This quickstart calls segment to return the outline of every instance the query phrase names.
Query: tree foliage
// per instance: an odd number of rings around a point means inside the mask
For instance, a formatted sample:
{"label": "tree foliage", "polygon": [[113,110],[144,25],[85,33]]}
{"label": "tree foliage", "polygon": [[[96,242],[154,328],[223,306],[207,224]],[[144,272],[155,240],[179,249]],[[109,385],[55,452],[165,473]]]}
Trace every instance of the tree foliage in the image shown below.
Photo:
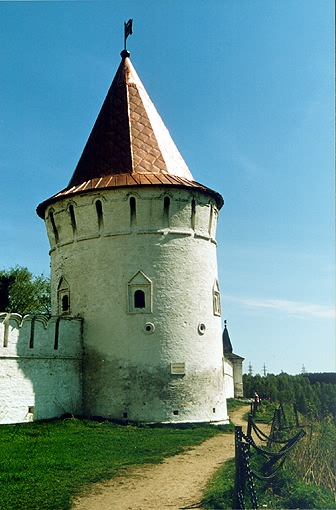
{"label": "tree foliage", "polygon": [[244,392],[246,397],[253,397],[256,391],[262,399],[269,398],[275,401],[291,404],[295,404],[298,410],[303,414],[320,420],[328,416],[332,416],[336,424],[336,381],[332,374],[311,374],[291,375],[283,373],[277,375],[269,374],[263,377],[258,374],[254,376],[247,374],[243,376]]}
{"label": "tree foliage", "polygon": [[39,313],[51,315],[50,285],[50,279],[42,275],[33,275],[26,267],[16,266],[5,270],[0,270],[0,311],[16,313],[23,315],[30,313],[35,314]]}

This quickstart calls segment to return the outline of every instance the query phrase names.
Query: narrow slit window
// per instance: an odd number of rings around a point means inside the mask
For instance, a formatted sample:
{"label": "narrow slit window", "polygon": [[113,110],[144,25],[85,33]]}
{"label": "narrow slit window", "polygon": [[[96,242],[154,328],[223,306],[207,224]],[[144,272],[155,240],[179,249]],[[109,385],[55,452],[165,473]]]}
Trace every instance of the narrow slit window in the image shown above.
{"label": "narrow slit window", "polygon": [[220,292],[219,285],[217,280],[215,280],[213,288],[213,312],[215,316],[221,316],[221,309]]}
{"label": "narrow slit window", "polygon": [[137,225],[136,224],[136,201],[134,197],[131,197],[130,200],[130,222],[131,226]]}
{"label": "narrow slit window", "polygon": [[101,230],[103,227],[103,213],[102,202],[99,200],[97,200],[95,204],[96,208],[98,225],[99,230]]}
{"label": "narrow slit window", "polygon": [[66,294],[62,296],[61,303],[62,313],[68,312],[69,308],[69,296]]}
{"label": "narrow slit window", "polygon": [[191,227],[194,231],[195,230],[196,218],[196,204],[195,199],[193,199],[191,205]]}
{"label": "narrow slit window", "polygon": [[73,205],[70,205],[69,207],[69,211],[71,223],[73,234],[74,235],[76,234],[77,228],[75,214]]}
{"label": "narrow slit window", "polygon": [[211,235],[213,219],[213,206],[214,205],[210,204],[210,213],[209,222],[208,231],[210,237]]}
{"label": "narrow slit window", "polygon": [[145,294],[143,290],[136,290],[134,293],[134,308],[138,308],[137,309],[141,308],[145,308]]}
{"label": "narrow slit window", "polygon": [[50,221],[52,228],[56,244],[57,243],[59,242],[59,237],[57,228],[55,223],[54,214],[52,211],[50,211],[49,216]]}
{"label": "narrow slit window", "polygon": [[54,345],[54,350],[58,350],[59,344],[59,337],[60,321],[60,317],[58,317],[55,324],[55,328]]}
{"label": "narrow slit window", "polygon": [[35,327],[35,317],[33,317],[31,321],[30,339],[29,344],[29,348],[33,348],[34,347],[34,343]]}
{"label": "narrow slit window", "polygon": [[164,213],[163,211],[164,226],[167,227],[169,226],[170,214],[170,199],[169,197],[165,197],[164,200]]}
{"label": "narrow slit window", "polygon": [[58,311],[59,315],[63,315],[71,313],[70,312],[70,291],[69,286],[67,282],[64,277],[62,277],[59,284],[58,289]]}

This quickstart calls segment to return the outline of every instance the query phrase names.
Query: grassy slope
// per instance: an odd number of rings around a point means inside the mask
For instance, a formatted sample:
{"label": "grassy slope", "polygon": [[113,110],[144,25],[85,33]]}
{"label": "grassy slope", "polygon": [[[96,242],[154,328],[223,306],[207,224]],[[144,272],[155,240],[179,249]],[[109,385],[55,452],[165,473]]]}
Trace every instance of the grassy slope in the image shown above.
{"label": "grassy slope", "polygon": [[173,455],[212,436],[217,433],[217,428],[210,426],[200,426],[185,429],[169,427],[158,428],[122,426],[106,422],[101,423],[74,419],[67,419],[50,422],[0,427],[0,510],[63,510],[71,508],[71,498],[87,484],[110,478],[131,464],[157,463],[167,456]]}
{"label": "grassy slope", "polygon": [[[298,469],[291,461],[291,455],[286,461],[283,468],[275,479],[270,483],[255,481],[258,500],[260,507],[270,508],[315,509],[328,509],[335,508],[335,501],[332,493],[324,488],[311,483],[305,483],[298,475]],[[233,459],[222,466],[217,472],[208,485],[201,505],[206,509],[213,510],[224,510],[232,508],[235,472],[235,460]],[[269,422],[272,417],[275,406],[266,401],[259,408],[255,421],[264,422]],[[333,454],[334,447],[327,448],[326,441],[324,438],[325,458],[334,459]],[[304,440],[296,446],[296,454],[302,464],[303,458],[300,459],[300,455],[303,455]],[[335,443],[336,429],[334,426],[333,443]],[[249,501],[247,497],[245,502],[249,509]],[[235,404],[232,401],[233,409]],[[260,472],[260,468],[256,471]]]}

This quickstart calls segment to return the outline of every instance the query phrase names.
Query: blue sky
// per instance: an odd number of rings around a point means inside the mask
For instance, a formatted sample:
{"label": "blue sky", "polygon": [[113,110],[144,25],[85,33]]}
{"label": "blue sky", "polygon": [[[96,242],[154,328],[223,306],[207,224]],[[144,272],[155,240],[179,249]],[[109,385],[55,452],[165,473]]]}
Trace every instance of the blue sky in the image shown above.
{"label": "blue sky", "polygon": [[134,18],[134,34],[127,40],[133,64],[196,180],[220,192],[226,201],[219,218],[218,236],[218,257],[223,319],[227,319],[234,352],[245,357],[244,370],[251,362],[254,373],[261,373],[264,363],[268,372],[300,373],[303,363],[307,371],[336,371],[335,336],[334,141],[334,9],[332,0],[116,0],[108,1],[0,2],[0,57],[1,61],[0,102],[0,210],[0,268],[24,265],[36,274],[49,274],[48,242],[43,222],[35,214],[36,205],[67,185],[119,63],[123,42],[123,22]]}

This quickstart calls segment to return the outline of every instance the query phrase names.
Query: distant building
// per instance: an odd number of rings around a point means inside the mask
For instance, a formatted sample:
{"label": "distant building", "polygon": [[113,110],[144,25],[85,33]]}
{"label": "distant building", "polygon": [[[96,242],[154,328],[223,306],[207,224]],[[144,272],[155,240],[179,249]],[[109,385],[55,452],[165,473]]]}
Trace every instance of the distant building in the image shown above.
{"label": "distant building", "polygon": [[244,358],[238,355],[233,353],[232,345],[227,327],[226,321],[225,321],[223,333],[222,338],[223,342],[224,360],[224,364],[225,384],[226,394],[227,398],[238,398],[243,397],[243,364]]}

